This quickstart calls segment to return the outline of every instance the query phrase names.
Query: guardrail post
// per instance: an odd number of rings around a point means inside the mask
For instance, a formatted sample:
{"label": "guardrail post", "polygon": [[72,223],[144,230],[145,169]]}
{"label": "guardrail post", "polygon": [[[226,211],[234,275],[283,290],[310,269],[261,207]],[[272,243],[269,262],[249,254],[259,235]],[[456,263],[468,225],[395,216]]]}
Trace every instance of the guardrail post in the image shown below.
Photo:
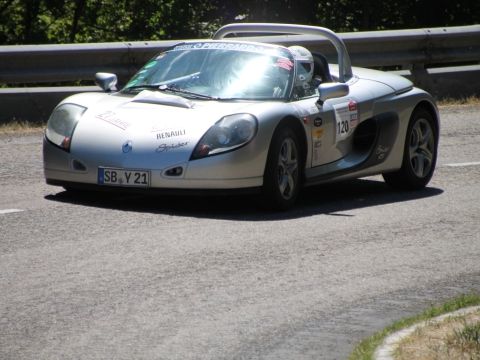
{"label": "guardrail post", "polygon": [[413,81],[415,85],[416,86],[431,92],[434,86],[433,82],[427,70],[424,65],[425,64],[412,64],[410,67],[411,77],[411,81]]}

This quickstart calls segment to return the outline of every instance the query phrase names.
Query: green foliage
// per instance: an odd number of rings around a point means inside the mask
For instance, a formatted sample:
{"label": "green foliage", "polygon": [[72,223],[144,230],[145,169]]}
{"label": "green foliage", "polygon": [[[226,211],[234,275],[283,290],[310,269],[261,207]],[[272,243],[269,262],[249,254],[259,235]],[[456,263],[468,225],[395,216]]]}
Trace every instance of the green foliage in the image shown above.
{"label": "green foliage", "polygon": [[480,3],[476,0],[462,0],[455,2],[443,0],[406,0],[402,1],[394,0],[386,2],[374,0],[329,0],[321,3],[318,9],[318,17],[325,26],[341,31],[357,31],[380,30],[411,28],[434,27],[454,26],[474,24],[480,20]]}
{"label": "green foliage", "polygon": [[466,325],[462,330],[455,332],[455,340],[460,344],[464,346],[476,346],[480,351],[480,323],[470,325]]}
{"label": "green foliage", "polygon": [[55,0],[0,0],[0,45],[13,44],[66,43],[151,40],[208,37],[221,23],[216,17],[217,8],[213,1],[165,0],[161,1],[155,0],[132,1],[120,0],[79,0],[75,1]]}
{"label": "green foliage", "polygon": [[456,2],[441,0],[394,0],[387,2],[375,0],[229,0],[222,1],[218,0],[77,0],[73,1],[59,0],[0,0],[0,45],[13,44],[26,44],[155,40],[209,37],[220,25],[237,21],[260,22],[282,22],[318,25],[329,27],[336,31],[351,31],[448,26],[474,24],[480,22],[480,2],[476,0],[460,0]]}
{"label": "green foliage", "polygon": [[349,360],[370,360],[374,359],[374,353],[377,347],[381,345],[385,338],[394,332],[399,331],[419,322],[428,320],[435,317],[467,307],[480,305],[480,296],[477,294],[464,294],[439,306],[433,306],[423,312],[422,314],[396,321],[391,325],[358,343],[349,357]]}

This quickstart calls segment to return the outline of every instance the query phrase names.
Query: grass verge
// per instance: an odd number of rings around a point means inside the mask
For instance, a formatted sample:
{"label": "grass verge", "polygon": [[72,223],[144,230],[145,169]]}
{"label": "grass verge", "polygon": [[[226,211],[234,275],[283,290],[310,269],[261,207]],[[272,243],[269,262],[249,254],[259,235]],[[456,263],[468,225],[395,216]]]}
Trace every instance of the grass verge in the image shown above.
{"label": "grass verge", "polygon": [[391,325],[367,338],[360,342],[349,356],[349,360],[373,360],[376,348],[381,345],[387,336],[393,333],[413,325],[419,322],[425,321],[443,314],[458,310],[466,307],[480,305],[480,296],[476,294],[466,294],[458,297],[439,306],[433,306],[422,313],[418,315],[397,321]]}
{"label": "grass verge", "polygon": [[449,338],[448,345],[454,348],[458,348],[460,351],[474,353],[480,358],[480,322],[477,323],[467,324],[460,330],[454,331],[454,335]]}
{"label": "grass verge", "polygon": [[414,359],[431,360],[452,360],[475,359],[480,360],[480,343],[477,335],[480,324],[480,311],[477,306],[477,310],[467,313],[459,314],[452,313],[445,318],[434,321],[427,321],[417,328],[409,335],[401,339],[397,344],[394,354],[395,360],[410,360]]}
{"label": "grass verge", "polygon": [[480,97],[472,96],[471,97],[456,99],[449,98],[441,99],[437,101],[438,106],[442,107],[443,106],[449,106],[470,105],[480,105]]}
{"label": "grass verge", "polygon": [[31,133],[38,132],[42,130],[46,127],[46,123],[35,123],[24,121],[14,120],[10,122],[0,124],[0,135],[19,134]]}

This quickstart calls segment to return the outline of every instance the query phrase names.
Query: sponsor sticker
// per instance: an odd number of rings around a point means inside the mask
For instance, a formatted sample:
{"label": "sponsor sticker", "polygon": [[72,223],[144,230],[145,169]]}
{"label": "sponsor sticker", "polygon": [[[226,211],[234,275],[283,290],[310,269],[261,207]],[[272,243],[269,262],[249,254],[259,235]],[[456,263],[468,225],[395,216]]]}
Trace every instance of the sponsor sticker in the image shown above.
{"label": "sponsor sticker", "polygon": [[357,104],[354,100],[350,100],[348,104],[348,106],[350,114],[350,127],[353,128],[357,126],[358,124],[358,111]]}
{"label": "sponsor sticker", "polygon": [[351,99],[349,102],[338,104],[333,106],[335,115],[336,123],[336,142],[346,139],[353,131],[353,130],[358,124],[359,118],[357,102]]}
{"label": "sponsor sticker", "polygon": [[159,145],[155,151],[158,153],[168,152],[168,151],[176,149],[187,146],[188,144],[188,142],[179,142],[175,144],[169,144],[163,143]]}
{"label": "sponsor sticker", "polygon": [[170,130],[160,131],[156,133],[156,139],[159,140],[169,139],[171,138],[183,136],[186,134],[186,130],[184,129],[178,129],[174,130]]}
{"label": "sponsor sticker", "polygon": [[293,62],[286,58],[278,58],[276,63],[275,66],[282,68],[289,71],[291,70],[293,66]]}
{"label": "sponsor sticker", "polygon": [[389,147],[381,145],[379,145],[376,150],[377,160],[383,160],[386,156],[388,153],[390,149]]}
{"label": "sponsor sticker", "polygon": [[322,145],[322,141],[318,140],[315,140],[313,144],[314,149],[313,150],[313,158],[314,162],[316,162],[318,161],[320,157],[320,153]]}
{"label": "sponsor sticker", "polygon": [[182,44],[174,47],[172,51],[194,50],[203,49],[216,49],[227,50],[248,51],[252,52],[265,53],[266,50],[270,50],[268,47],[256,44],[240,43],[214,42],[200,42],[194,43]]}
{"label": "sponsor sticker", "polygon": [[323,137],[324,132],[324,128],[317,128],[319,129],[314,129],[313,132],[313,138],[315,139],[319,139]]}
{"label": "sponsor sticker", "polygon": [[126,121],[121,119],[115,112],[111,111],[107,111],[107,112],[102,113],[95,116],[95,118],[96,118],[109,123],[123,130],[125,130],[132,125]]}
{"label": "sponsor sticker", "polygon": [[351,100],[350,100],[348,104],[349,111],[357,111],[357,103],[355,101]]}

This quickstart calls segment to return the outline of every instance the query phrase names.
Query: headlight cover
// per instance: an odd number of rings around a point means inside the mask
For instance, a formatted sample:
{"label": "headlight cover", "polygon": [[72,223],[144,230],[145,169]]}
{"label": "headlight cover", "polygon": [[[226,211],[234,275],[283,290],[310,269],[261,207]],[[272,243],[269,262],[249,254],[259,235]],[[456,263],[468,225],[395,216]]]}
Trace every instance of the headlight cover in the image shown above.
{"label": "headlight cover", "polygon": [[244,114],[236,114],[225,116],[216,123],[206,132],[197,145],[192,153],[191,160],[200,159],[206,157],[228,152],[241,147],[247,144],[253,139],[257,132],[258,124],[256,117],[250,114],[242,113]]}
{"label": "headlight cover", "polygon": [[59,106],[53,111],[47,123],[46,135],[47,139],[64,150],[69,151],[72,136],[75,128],[82,115],[86,111],[85,107],[79,105],[66,103]]}

